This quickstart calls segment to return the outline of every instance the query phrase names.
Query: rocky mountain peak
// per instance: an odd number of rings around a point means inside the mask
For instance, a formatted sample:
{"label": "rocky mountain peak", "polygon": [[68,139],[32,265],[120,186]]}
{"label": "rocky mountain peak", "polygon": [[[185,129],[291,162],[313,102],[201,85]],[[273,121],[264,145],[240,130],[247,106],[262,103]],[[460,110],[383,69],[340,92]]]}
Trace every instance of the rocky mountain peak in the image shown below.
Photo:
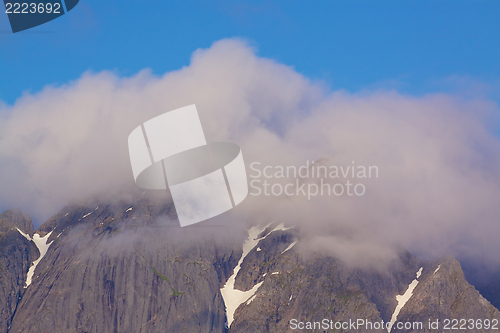
{"label": "rocky mountain peak", "polygon": [[[9,226],[10,240],[0,242],[2,253],[0,264],[7,273],[0,276],[6,302],[0,302],[0,328],[8,332],[218,332],[284,332],[290,330],[290,322],[347,321],[362,318],[373,322],[426,321],[430,318],[436,319],[477,317],[500,318],[500,313],[467,282],[458,261],[449,256],[435,261],[423,261],[404,250],[384,271],[354,268],[334,257],[318,254],[306,257],[294,246],[301,241],[300,230],[278,222],[253,227],[248,230],[238,223],[223,225],[202,224],[180,229],[172,202],[153,193],[143,192],[127,201],[95,201],[67,205],[37,230],[37,247],[13,227],[27,222],[26,216],[18,211],[10,211],[0,215],[1,225]],[[30,284],[25,283],[31,265]],[[370,331],[360,327],[359,332]]]}

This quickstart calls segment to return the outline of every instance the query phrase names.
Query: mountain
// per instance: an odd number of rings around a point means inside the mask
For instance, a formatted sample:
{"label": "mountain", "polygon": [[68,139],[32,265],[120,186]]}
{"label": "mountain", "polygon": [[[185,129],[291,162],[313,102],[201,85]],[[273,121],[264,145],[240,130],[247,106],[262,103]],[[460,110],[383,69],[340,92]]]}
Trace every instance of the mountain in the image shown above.
{"label": "mountain", "polygon": [[[2,289],[0,308],[0,332],[135,332],[289,332],[290,328],[328,323],[329,327],[316,327],[315,332],[367,332],[366,323],[395,322],[422,322],[422,329],[401,330],[394,326],[390,332],[438,332],[428,328],[428,321],[439,319],[441,332],[445,319],[477,319],[500,320],[500,312],[485,299],[466,281],[459,263],[450,256],[431,262],[421,260],[405,251],[384,271],[353,268],[338,259],[318,254],[305,256],[297,251],[295,246],[300,240],[300,231],[285,224],[278,223],[255,225],[248,230],[237,224],[216,225],[206,222],[180,229],[175,217],[175,209],[171,201],[154,193],[145,192],[127,201],[112,202],[94,201],[66,206],[34,232],[29,216],[13,209],[0,215],[0,282]],[[352,323],[363,319],[364,326],[335,329],[334,325]],[[489,330],[473,328],[470,332],[485,332]]]}
{"label": "mountain", "polygon": [[27,240],[18,230],[33,236],[34,230],[30,217],[19,210],[10,210],[0,215],[0,319],[0,332],[7,332],[13,316],[24,293],[24,285],[27,277],[27,273],[31,263],[38,255],[36,246]]}

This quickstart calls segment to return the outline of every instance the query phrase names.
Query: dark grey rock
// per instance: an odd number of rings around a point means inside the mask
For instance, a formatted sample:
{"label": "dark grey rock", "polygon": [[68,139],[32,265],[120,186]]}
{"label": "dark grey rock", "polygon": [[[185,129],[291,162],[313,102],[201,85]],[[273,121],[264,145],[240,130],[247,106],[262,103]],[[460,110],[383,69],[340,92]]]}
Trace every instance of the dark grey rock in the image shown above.
{"label": "dark grey rock", "polygon": [[28,240],[18,232],[17,228],[27,234],[33,235],[33,226],[28,215],[23,213],[17,209],[12,209],[0,215],[0,332],[6,332],[10,326],[12,318],[25,291],[24,287],[28,270],[32,261],[38,257],[38,250],[34,244]]}
{"label": "dark grey rock", "polygon": [[180,228],[177,221],[172,220],[172,203],[155,204],[145,199],[130,203],[124,202],[107,205],[91,203],[66,207],[39,228],[41,235],[53,231],[49,241],[54,241],[46,255],[37,267],[32,284],[27,289],[14,317],[10,332],[191,332],[225,332],[225,308],[220,292],[220,279],[226,279],[225,271],[232,270],[226,262],[234,262],[233,248],[218,244],[217,228]]}
{"label": "dark grey rock", "polygon": [[[378,270],[353,268],[335,258],[318,254],[305,257],[294,248],[282,253],[290,244],[300,240],[300,230],[272,231],[272,226],[259,236],[267,236],[247,255],[235,280],[236,289],[245,291],[262,282],[254,297],[237,308],[231,328],[226,329],[225,305],[220,292],[242,255],[242,244],[247,235],[239,224],[213,225],[207,222],[181,229],[175,217],[175,208],[169,199],[152,192],[134,194],[129,201],[107,202],[91,200],[66,206],[37,230],[41,237],[52,231],[49,250],[37,267],[31,285],[24,289],[26,274],[32,261],[38,258],[38,250],[16,230],[16,226],[32,236],[33,230],[29,217],[19,211],[8,211],[0,216],[0,284],[0,331],[16,332],[72,332],[76,333],[147,332],[214,332],[289,332],[290,319],[315,322],[325,319],[344,322],[366,319],[372,322],[389,322],[397,304],[396,296],[405,292],[421,266],[423,271],[413,295],[398,315],[398,321],[420,321],[427,323],[429,319],[476,318],[499,318],[499,312],[467,282],[457,261],[449,256],[434,262],[423,261],[404,251],[387,267]],[[361,327],[358,332],[371,331]]]}
{"label": "dark grey rock", "polygon": [[[467,282],[465,278],[459,262],[452,257],[448,256],[440,259],[432,263],[424,270],[417,286],[414,291],[413,295],[401,311],[398,320],[405,321],[422,321],[427,324],[429,319],[432,321],[439,320],[442,332],[445,319],[451,320],[454,319],[465,321],[474,320],[494,319],[499,320],[499,329],[500,327],[500,312],[493,306],[471,285]],[[467,332],[490,332],[490,330],[483,329],[479,329],[474,325],[466,329]],[[432,332],[424,324],[424,330],[418,330],[420,332]],[[418,332],[415,330],[410,330],[406,332]],[[458,329],[461,326],[459,322]],[[453,325],[449,325],[450,329]]]}

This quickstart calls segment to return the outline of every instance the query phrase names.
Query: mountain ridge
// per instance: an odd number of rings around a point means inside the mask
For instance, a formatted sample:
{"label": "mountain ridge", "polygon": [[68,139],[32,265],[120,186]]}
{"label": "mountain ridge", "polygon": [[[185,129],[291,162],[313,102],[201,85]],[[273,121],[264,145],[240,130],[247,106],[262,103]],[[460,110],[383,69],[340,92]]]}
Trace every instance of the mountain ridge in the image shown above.
{"label": "mountain ridge", "polygon": [[176,220],[173,204],[154,194],[144,194],[128,202],[106,203],[93,201],[68,205],[40,226],[36,232],[43,236],[52,232],[47,242],[53,242],[35,272],[32,284],[24,289],[28,267],[38,256],[37,248],[19,233],[14,234],[14,225],[20,225],[33,236],[34,231],[28,230],[26,215],[18,211],[0,215],[5,220],[12,219],[10,234],[13,243],[0,242],[0,247],[9,244],[25,255],[16,264],[15,284],[2,275],[3,290],[13,290],[17,299],[4,295],[0,314],[11,314],[1,317],[0,325],[10,332],[281,332],[289,331],[290,320],[314,321],[328,318],[333,321],[345,321],[363,318],[375,321],[390,321],[398,302],[396,296],[405,294],[421,266],[422,273],[412,295],[399,312],[398,320],[427,322],[428,318],[441,319],[464,316],[500,318],[499,312],[466,281],[459,263],[450,256],[433,261],[423,261],[404,251],[383,273],[353,268],[333,257],[319,256],[305,258],[291,245],[301,238],[297,229],[266,229],[258,236],[259,240],[244,258],[233,283],[236,290],[247,291],[260,284],[254,295],[235,309],[234,320],[229,324],[221,289],[225,286],[242,256],[246,232],[240,225],[203,225],[180,229]]}

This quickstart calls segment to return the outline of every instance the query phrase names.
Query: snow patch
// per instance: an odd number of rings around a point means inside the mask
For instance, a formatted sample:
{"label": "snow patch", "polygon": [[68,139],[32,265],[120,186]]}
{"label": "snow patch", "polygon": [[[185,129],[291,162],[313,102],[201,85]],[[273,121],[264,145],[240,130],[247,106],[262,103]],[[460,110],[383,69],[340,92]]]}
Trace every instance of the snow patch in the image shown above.
{"label": "snow patch", "polygon": [[68,213],[67,212],[64,216],[66,217],[66,216],[70,214]]}
{"label": "snow patch", "polygon": [[82,217],[82,219],[83,219],[90,215],[91,214],[93,213],[91,212],[87,214]]}
{"label": "snow patch", "polygon": [[258,252],[262,251],[261,250],[261,248],[259,247],[255,250]]}
{"label": "snow patch", "polygon": [[256,294],[252,296],[246,303],[246,305],[248,305],[255,299],[257,295]]}
{"label": "snow patch", "polygon": [[434,272],[433,275],[437,273],[440,268],[441,265],[440,264]]}
{"label": "snow patch", "polygon": [[96,210],[100,207],[96,207],[96,209],[94,210]]}
{"label": "snow patch", "polygon": [[293,246],[298,242],[296,241],[294,242],[288,246],[285,250],[280,253],[283,254],[292,248],[293,248]]}
{"label": "snow patch", "polygon": [[[273,229],[268,235],[270,234],[275,231],[285,231],[293,228],[295,227],[290,227],[286,228],[282,222],[281,224],[280,224]],[[266,238],[267,236],[267,235],[265,236]]]}
{"label": "snow patch", "polygon": [[131,207],[124,212],[128,212],[132,210],[134,208]]}
{"label": "snow patch", "polygon": [[18,228],[16,226],[16,228],[21,235],[25,237],[28,241],[31,241],[32,240],[30,236],[27,234],[26,234]]}
{"label": "snow patch", "polygon": [[422,266],[417,272],[416,275],[417,278],[411,282],[408,288],[404,294],[402,295],[398,295],[397,294],[396,299],[398,303],[391,318],[390,324],[387,329],[389,333],[391,332],[392,327],[396,321],[400,311],[411,297],[413,294],[414,289],[415,289],[419,282],[418,279],[421,275],[423,268]]}
{"label": "snow patch", "polygon": [[271,273],[271,275],[281,274],[279,273],[281,272],[275,272]]}
{"label": "snow patch", "polygon": [[292,299],[293,295],[291,295],[289,299],[289,303]]}
{"label": "snow patch", "polygon": [[262,227],[254,226],[248,230],[248,237],[243,244],[243,253],[236,267],[234,268],[233,273],[229,278],[224,286],[221,290],[221,293],[225,304],[228,324],[228,328],[230,327],[234,319],[234,314],[237,308],[246,301],[248,305],[256,295],[257,291],[264,281],[257,284],[251,289],[247,291],[236,290],[234,286],[236,277],[246,256],[257,246],[259,242],[269,236],[272,232],[280,230],[287,230],[291,228],[285,228],[282,222],[266,235],[260,238],[257,238],[269,225]]}
{"label": "snow patch", "polygon": [[47,241],[53,231],[48,233],[42,238],[39,234],[35,233],[32,238],[17,228],[16,228],[22,235],[30,241],[33,241],[37,247],[40,253],[40,255],[38,259],[34,261],[29,269],[27,276],[25,288],[26,288],[31,284],[34,273],[37,265],[43,259],[53,241],[47,244]]}

